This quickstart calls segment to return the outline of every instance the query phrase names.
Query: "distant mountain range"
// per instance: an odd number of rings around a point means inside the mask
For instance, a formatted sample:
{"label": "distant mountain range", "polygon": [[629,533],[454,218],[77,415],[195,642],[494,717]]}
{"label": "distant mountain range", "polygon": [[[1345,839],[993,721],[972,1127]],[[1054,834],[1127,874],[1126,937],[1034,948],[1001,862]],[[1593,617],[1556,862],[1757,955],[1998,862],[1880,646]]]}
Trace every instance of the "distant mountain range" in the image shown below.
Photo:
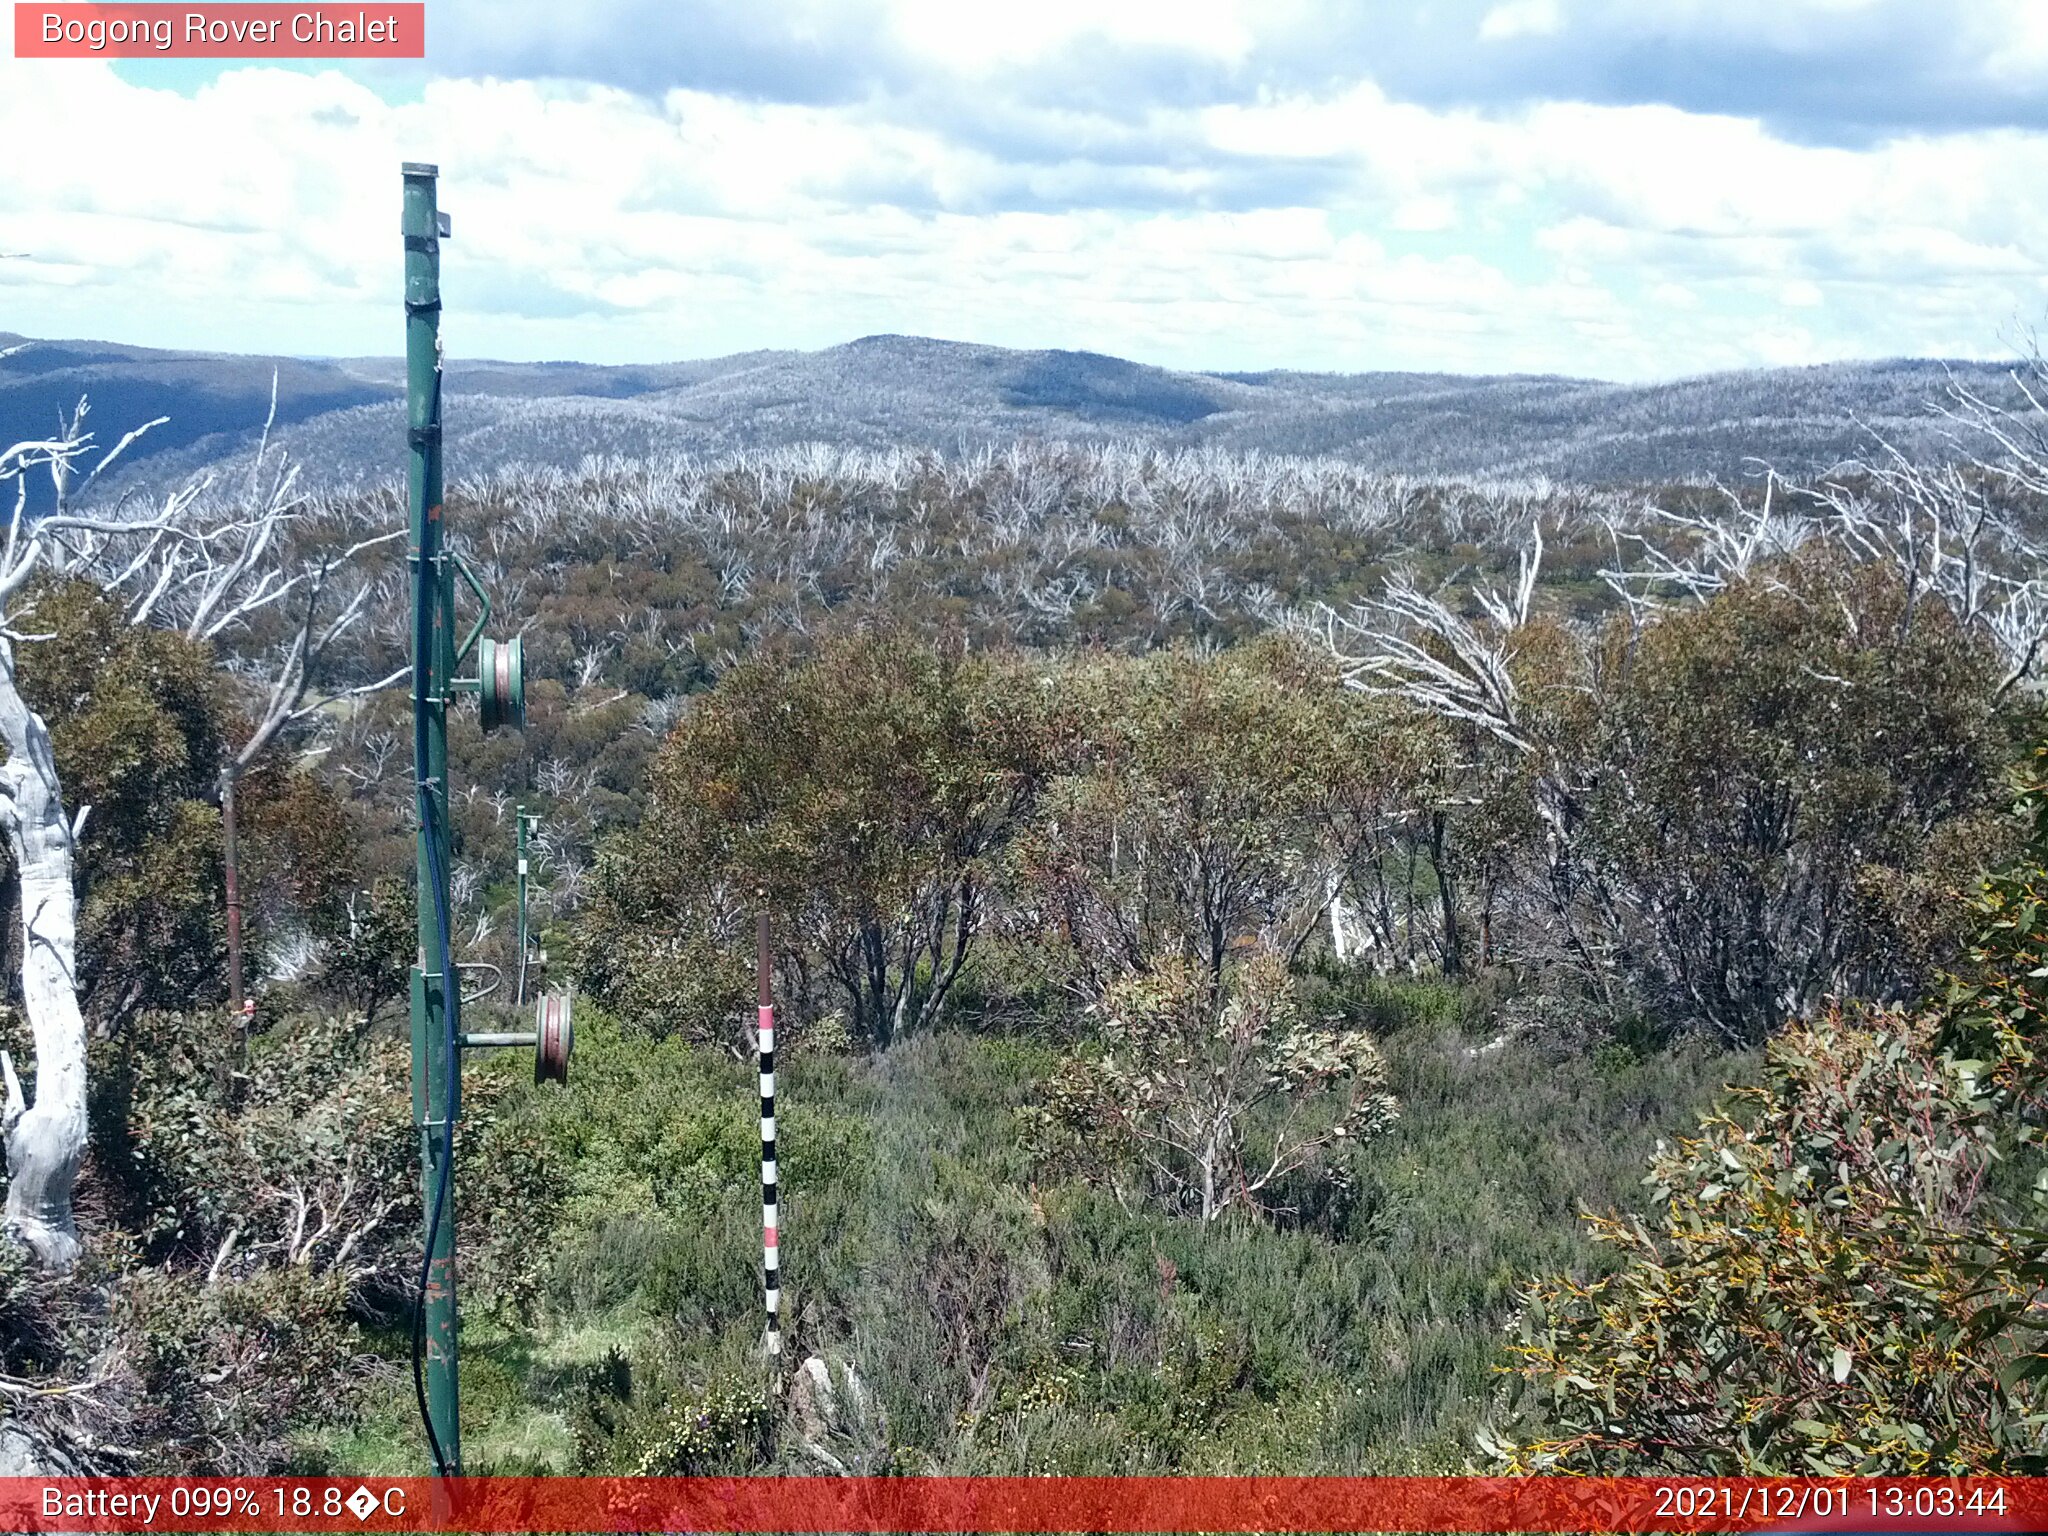
{"label": "distant mountain range", "polygon": [[[1645,386],[1537,375],[1470,376],[1411,373],[1184,373],[1088,352],[1016,350],[885,334],[814,352],[763,351],[693,362],[608,367],[573,363],[449,362],[445,414],[451,479],[521,462],[573,467],[589,454],[643,456],[818,442],[956,450],[1027,439],[1126,441],[1341,458],[1393,473],[1611,484],[1738,476],[1762,459],[1791,474],[1810,471],[1870,452],[1873,430],[1917,453],[1941,454],[1947,445],[1926,410],[1953,376],[1977,389],[2010,394],[2007,365],[1904,360],[1722,373]],[[314,483],[337,486],[386,480],[403,472],[402,363],[398,358],[314,359],[168,351],[97,342],[45,340],[0,359],[0,444],[48,434],[58,414],[86,394],[102,443],[158,415],[171,418],[134,450],[130,478],[177,479],[249,453],[264,420],[276,369],[279,434]],[[0,350],[28,339],[0,332]]]}

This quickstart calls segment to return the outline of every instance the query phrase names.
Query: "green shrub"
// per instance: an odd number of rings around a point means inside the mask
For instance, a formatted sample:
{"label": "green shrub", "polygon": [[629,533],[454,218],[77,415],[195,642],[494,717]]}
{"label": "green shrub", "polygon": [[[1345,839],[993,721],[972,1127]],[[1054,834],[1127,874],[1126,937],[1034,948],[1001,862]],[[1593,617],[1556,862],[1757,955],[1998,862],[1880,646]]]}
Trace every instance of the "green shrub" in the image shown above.
{"label": "green shrub", "polygon": [[770,1420],[759,1381],[750,1386],[732,1381],[717,1383],[697,1398],[670,1401],[645,1422],[632,1426],[620,1451],[634,1476],[699,1476],[738,1473],[758,1465],[762,1457]]}
{"label": "green shrub", "polygon": [[417,916],[413,893],[406,883],[392,877],[381,877],[365,892],[347,899],[325,915],[321,928],[326,944],[323,967],[324,984],[361,1016],[365,1027],[374,1025],[382,1005],[407,996],[410,966],[417,951]]}
{"label": "green shrub", "polygon": [[1893,1474],[2034,1473],[2048,1468],[2041,1437],[2048,1366],[2033,1312],[2048,1269],[2048,1235],[2026,1226],[2006,1191],[2042,1165],[2029,1107],[2039,1102],[2038,1042],[2044,1038],[2042,893],[2048,890],[2048,782],[2036,771],[2024,786],[2035,839],[2020,867],[1990,883],[1976,906],[1982,928],[1968,967],[1936,1008],[1875,1010],[1835,1006],[1773,1045],[1762,1085],[1740,1093],[1650,1165],[1651,1218],[1596,1217],[1594,1234],[1625,1257],[1619,1271],[1588,1282],[1553,1274],[1530,1288],[1510,1401],[1530,1404],[1520,1443],[1490,1437],[1488,1450],[1508,1468],[1732,1474],[1825,1473]]}
{"label": "green shrub", "polygon": [[1757,1043],[1790,1016],[1810,1017],[1828,995],[1894,1001],[1916,996],[1955,957],[1953,928],[1928,919],[1929,896],[1969,881],[2012,848],[1997,802],[2019,709],[1997,691],[2001,663],[1940,601],[1914,594],[1888,570],[1814,546],[1646,626],[1638,639],[1608,638],[1600,662],[1608,675],[1580,777],[1590,788],[1574,792],[1576,878],[1583,883],[1602,992],[1625,978],[1667,1015],[1704,1021],[1735,1043]]}
{"label": "green shrub", "polygon": [[114,1179],[117,1209],[154,1259],[236,1276],[291,1265],[353,1281],[396,1277],[418,1206],[406,1051],[390,1038],[363,1038],[349,1021],[314,1017],[290,1018],[254,1041],[244,1066],[236,1028],[220,1014],[149,1014],[94,1050],[93,1096],[101,1168]]}
{"label": "green shrub", "polygon": [[[209,648],[170,631],[130,625],[122,605],[82,579],[50,579],[34,588],[32,626],[46,637],[21,648],[21,691],[48,722],[58,772],[70,807],[91,806],[74,873],[79,892],[78,973],[81,1006],[95,1023],[113,1029],[143,1010],[204,1007],[222,996],[223,895],[219,814],[212,803],[228,717]],[[9,969],[18,966],[19,892],[10,866],[0,884]]]}
{"label": "green shrub", "polygon": [[1047,1167],[1116,1180],[1133,1171],[1172,1209],[1210,1221],[1232,1208],[1269,1213],[1287,1209],[1283,1189],[1344,1181],[1350,1148],[1384,1132],[1397,1116],[1395,1100],[1384,1092],[1385,1064],[1369,1034],[1306,1015],[1280,957],[1258,952],[1216,976],[1174,957],[1113,982],[1102,1007],[1102,1048],[1070,1060],[1050,1081],[1047,1103],[1029,1122]]}
{"label": "green shrub", "polygon": [[1986,1228],[1995,1215],[1981,1200],[1991,1148],[1978,1132],[1976,1079],[1934,1049],[1937,1020],[1895,1012],[1861,1020],[1834,1011],[1773,1045],[1765,1085],[1742,1095],[1651,1162],[1651,1219],[1595,1218],[1594,1234],[1627,1258],[1620,1272],[1586,1283],[1551,1277],[1534,1286],[1513,1355],[1542,1429],[1522,1445],[1494,1444],[1510,1468],[1737,1475],[1820,1474],[1947,1475],[2041,1468],[2035,1393],[2003,1380],[2004,1351],[1971,1343],[1994,1297],[1981,1294],[1957,1238]]}
{"label": "green shrub", "polygon": [[145,1449],[138,1471],[166,1475],[230,1475],[279,1470],[288,1463],[290,1433],[299,1425],[346,1416],[366,1373],[360,1340],[346,1313],[347,1285],[341,1278],[293,1266],[200,1285],[187,1275],[161,1267],[135,1271],[116,1291],[120,1337],[138,1389],[124,1437]]}
{"label": "green shrub", "polygon": [[842,1008],[858,1038],[876,1044],[939,1016],[987,916],[995,862],[1022,822],[1046,773],[1052,703],[1036,667],[1013,656],[968,652],[885,631],[827,636],[806,659],[760,654],[731,671],[680,722],[649,771],[648,813],[638,828],[606,849],[576,945],[585,981],[603,1000],[660,1029],[679,1028],[703,1041],[736,1039],[751,989],[756,912],[771,911],[786,1002],[799,1021]]}

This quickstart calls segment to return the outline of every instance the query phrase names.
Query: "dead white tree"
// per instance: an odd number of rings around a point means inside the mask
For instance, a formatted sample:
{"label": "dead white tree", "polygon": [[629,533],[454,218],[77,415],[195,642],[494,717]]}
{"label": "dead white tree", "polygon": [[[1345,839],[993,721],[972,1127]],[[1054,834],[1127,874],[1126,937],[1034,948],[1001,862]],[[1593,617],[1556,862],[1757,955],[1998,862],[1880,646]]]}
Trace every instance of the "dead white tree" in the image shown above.
{"label": "dead white tree", "polygon": [[376,1260],[364,1261],[359,1248],[384,1225],[398,1206],[379,1182],[364,1176],[353,1150],[343,1157],[341,1166],[318,1176],[296,1172],[277,1178],[261,1177],[253,1190],[259,1208],[276,1214],[277,1229],[274,1235],[250,1237],[247,1221],[235,1219],[218,1244],[205,1279],[210,1287],[240,1269],[243,1273],[270,1263],[358,1280],[376,1271]]}
{"label": "dead white tree", "polygon": [[1875,432],[1876,456],[1831,475],[1808,492],[1827,535],[1862,559],[1882,563],[1895,571],[1906,593],[1905,623],[1924,596],[1939,599],[1963,627],[1989,641],[2005,667],[1997,690],[2002,694],[2034,677],[2048,634],[2048,554],[2027,523],[2040,527],[2040,510],[2048,498],[2048,408],[2041,403],[2048,372],[2037,358],[2028,370],[2012,370],[2015,403],[1995,403],[1951,378],[1946,399],[1934,405],[1956,456],[1938,464],[1916,460]]}
{"label": "dead white tree", "polygon": [[1545,551],[1541,520],[1532,522],[1512,587],[1478,586],[1469,591],[1477,615],[1463,613],[1443,591],[1423,592],[1405,572],[1390,576],[1380,597],[1339,612],[1326,607],[1320,613],[1320,629],[1349,687],[1402,702],[1429,717],[1473,730],[1501,744],[1526,765],[1533,789],[1533,806],[1544,828],[1542,898],[1566,948],[1588,973],[1607,985],[1595,942],[1582,928],[1579,909],[1588,895],[1576,847],[1586,799],[1585,765],[1560,756],[1515,674],[1514,662],[1534,615],[1534,597]]}
{"label": "dead white tree", "polygon": [[1324,636],[1342,668],[1347,685],[1370,693],[1399,698],[1437,717],[1473,724],[1519,753],[1532,754],[1537,750],[1525,724],[1523,701],[1510,668],[1517,632],[1527,624],[1544,549],[1539,523],[1519,556],[1518,580],[1510,593],[1487,587],[1473,592],[1482,617],[1476,621],[1455,610],[1440,593],[1424,593],[1405,572],[1389,576],[1382,596],[1341,613],[1326,608],[1322,615]]}
{"label": "dead white tree", "polygon": [[[1816,533],[1812,518],[1787,508],[1778,495],[1780,479],[1767,468],[1761,501],[1746,501],[1737,489],[1715,483],[1728,511],[1719,517],[1673,511],[1653,505],[1643,510],[1644,526],[1624,531],[1611,516],[1604,521],[1617,553],[1616,566],[1600,572],[1603,582],[1620,598],[1638,627],[1648,613],[1661,607],[1663,594],[1678,593],[1702,602],[1733,583],[1745,581],[1772,561],[1790,554]],[[1623,544],[1632,545],[1637,554],[1633,562],[1621,558]]]}
{"label": "dead white tree", "polygon": [[[75,471],[94,454],[83,401],[55,437],[0,449],[0,488],[12,483],[13,497],[0,556],[0,736],[8,755],[0,767],[0,818],[20,883],[22,997],[35,1051],[34,1098],[30,1104],[8,1053],[0,1052],[5,1098],[0,1114],[9,1178],[5,1222],[47,1270],[69,1270],[80,1252],[70,1197],[86,1142],[86,1033],[78,999],[76,853],[90,807],[68,814],[47,725],[20,692],[15,647],[37,638],[22,627],[32,622],[30,583],[41,574],[85,577],[128,597],[131,623],[177,609],[210,625],[226,615],[247,615],[289,596],[295,581],[267,569],[263,556],[276,542],[282,513],[275,505],[224,508],[204,498],[205,485],[190,484],[133,516],[123,501],[106,516],[81,515],[72,508],[146,428],[127,434],[80,479]],[[30,473],[47,467],[55,492],[52,511],[31,517],[28,500]]]}
{"label": "dead white tree", "polygon": [[[15,645],[31,638],[16,627],[23,590],[40,569],[63,569],[74,542],[119,536],[141,542],[140,570],[175,526],[182,509],[173,505],[154,521],[117,525],[79,518],[62,509],[72,466],[86,451],[80,408],[61,437],[17,444],[0,453],[0,485],[13,481],[12,511],[0,560],[0,735],[8,754],[0,769],[0,818],[20,883],[22,995],[35,1049],[35,1101],[28,1104],[10,1054],[0,1050],[5,1096],[0,1118],[9,1177],[5,1222],[48,1271],[69,1271],[80,1253],[70,1196],[86,1141],[86,1032],[77,997],[75,847],[89,808],[67,815],[47,724],[25,701],[18,684]],[[27,517],[28,475],[38,467],[50,468],[60,510],[37,519]],[[104,458],[92,474],[105,470],[132,438]]]}
{"label": "dead white tree", "polygon": [[[2048,492],[2048,369],[2039,359],[2010,373],[2014,398],[1995,402],[1953,378],[1931,412],[1942,421],[1952,452],[1940,460],[1916,458],[1873,429],[1871,456],[1844,464],[1809,484],[1789,484],[1766,468],[1763,497],[1751,500],[1723,487],[1728,510],[1719,518],[1649,508],[1642,528],[1624,532],[1608,524],[1619,557],[1626,542],[1636,554],[1600,574],[1638,619],[1670,595],[1702,602],[1732,583],[1750,579],[1810,542],[1823,541],[1856,562],[1890,571],[1904,595],[1899,622],[1909,626],[1927,601],[1940,603],[1963,629],[1984,639],[2001,659],[2000,695],[2035,677],[2048,636],[2048,553],[2036,535]],[[1847,614],[1853,629],[1862,616]]]}

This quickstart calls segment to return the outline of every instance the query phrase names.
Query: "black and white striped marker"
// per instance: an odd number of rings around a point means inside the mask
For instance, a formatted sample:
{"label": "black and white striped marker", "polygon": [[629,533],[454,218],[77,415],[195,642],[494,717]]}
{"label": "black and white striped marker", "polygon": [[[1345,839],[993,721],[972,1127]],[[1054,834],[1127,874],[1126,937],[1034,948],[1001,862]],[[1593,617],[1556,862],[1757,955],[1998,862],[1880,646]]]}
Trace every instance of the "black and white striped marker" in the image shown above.
{"label": "black and white striped marker", "polygon": [[772,1377],[781,1347],[779,1320],[779,1260],[774,1068],[774,1032],[769,917],[764,911],[757,920],[757,1020],[761,1114],[764,1281],[766,1347]]}

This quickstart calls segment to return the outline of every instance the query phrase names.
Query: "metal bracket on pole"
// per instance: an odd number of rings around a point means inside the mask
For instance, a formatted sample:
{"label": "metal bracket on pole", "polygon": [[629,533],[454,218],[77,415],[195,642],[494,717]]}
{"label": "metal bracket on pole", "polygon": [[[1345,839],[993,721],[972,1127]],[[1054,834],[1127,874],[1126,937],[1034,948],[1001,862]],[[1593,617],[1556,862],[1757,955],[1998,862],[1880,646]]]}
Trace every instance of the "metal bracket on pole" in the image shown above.
{"label": "metal bracket on pole", "polygon": [[480,609],[477,619],[455,652],[455,661],[459,664],[469,656],[493,612],[489,596],[472,569],[459,553],[451,551],[450,555],[456,571],[478,600]]}
{"label": "metal bracket on pole", "polygon": [[486,962],[456,962],[455,968],[458,973],[470,971],[486,971],[490,973],[489,983],[477,992],[464,992],[462,998],[463,1005],[478,1001],[496,991],[502,982],[502,970],[497,965]]}

